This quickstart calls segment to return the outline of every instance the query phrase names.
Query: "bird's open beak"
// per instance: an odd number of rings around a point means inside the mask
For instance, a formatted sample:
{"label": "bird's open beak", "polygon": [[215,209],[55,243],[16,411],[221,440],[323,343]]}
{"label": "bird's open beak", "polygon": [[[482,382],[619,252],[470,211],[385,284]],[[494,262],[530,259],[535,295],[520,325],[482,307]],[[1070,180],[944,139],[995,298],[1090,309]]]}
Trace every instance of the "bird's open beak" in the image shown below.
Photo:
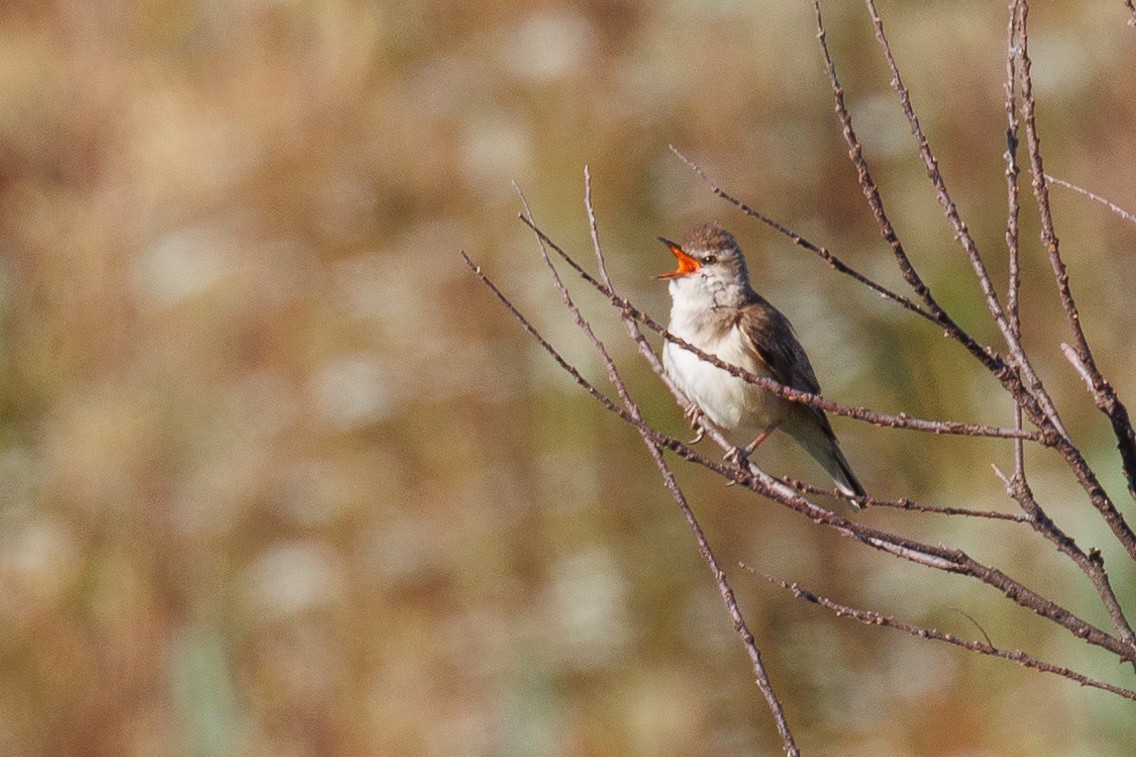
{"label": "bird's open beak", "polygon": [[656,275],[655,279],[663,279],[667,280],[682,277],[698,271],[702,264],[697,260],[683,251],[680,245],[661,237],[657,238],[669,248],[676,258],[678,262],[678,268],[675,270]]}

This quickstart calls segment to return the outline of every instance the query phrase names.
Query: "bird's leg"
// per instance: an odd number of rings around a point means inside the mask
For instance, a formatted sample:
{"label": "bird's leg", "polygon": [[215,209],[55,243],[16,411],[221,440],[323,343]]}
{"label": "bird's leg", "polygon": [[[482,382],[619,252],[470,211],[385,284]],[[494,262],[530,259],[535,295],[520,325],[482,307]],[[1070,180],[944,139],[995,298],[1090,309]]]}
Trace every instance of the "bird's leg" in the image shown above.
{"label": "bird's leg", "polygon": [[744,450],[741,454],[742,459],[748,458],[749,455],[763,442],[770,436],[772,432],[778,428],[779,423],[774,423],[761,432]]}
{"label": "bird's leg", "polygon": [[702,422],[702,413],[695,404],[691,403],[684,412],[684,417],[696,433],[693,439],[689,440],[686,444],[691,445],[697,444],[704,437],[705,431]]}
{"label": "bird's leg", "polygon": [[[749,444],[744,448],[733,447],[726,454],[724,460],[728,463],[734,463],[744,468],[750,454],[778,428],[779,423],[774,423],[765,429]],[[726,485],[733,485],[735,481],[729,481]]]}

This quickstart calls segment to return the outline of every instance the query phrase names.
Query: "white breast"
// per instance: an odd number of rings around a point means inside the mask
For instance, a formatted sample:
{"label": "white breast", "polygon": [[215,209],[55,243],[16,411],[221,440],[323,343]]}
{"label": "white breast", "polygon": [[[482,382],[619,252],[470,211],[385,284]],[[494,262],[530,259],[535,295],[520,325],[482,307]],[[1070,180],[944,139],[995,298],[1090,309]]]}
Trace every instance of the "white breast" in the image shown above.
{"label": "white breast", "polygon": [[[669,341],[663,348],[664,365],[668,373],[685,395],[718,427],[729,433],[735,443],[743,444],[780,419],[786,402],[766,391],[704,361],[696,355]],[[742,349],[743,337],[736,327],[720,336],[713,335],[709,329],[699,329],[697,325],[703,310],[672,308],[669,330],[700,349],[728,363],[762,376],[772,377],[749,351]]]}

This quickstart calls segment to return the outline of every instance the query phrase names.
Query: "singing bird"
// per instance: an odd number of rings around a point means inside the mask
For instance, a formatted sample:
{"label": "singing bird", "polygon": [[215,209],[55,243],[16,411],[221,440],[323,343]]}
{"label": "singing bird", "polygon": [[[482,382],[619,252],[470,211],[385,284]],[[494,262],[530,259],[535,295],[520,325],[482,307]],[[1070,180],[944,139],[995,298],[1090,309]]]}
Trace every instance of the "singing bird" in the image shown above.
{"label": "singing bird", "polygon": [[[681,245],[660,237],[678,260],[678,269],[657,276],[667,281],[672,303],[668,331],[726,363],[799,391],[817,394],[821,391],[813,369],[787,317],[752,289],[744,255],[735,237],[715,222],[694,226],[685,236]],[[777,428],[787,433],[831,475],[840,491],[848,496],[862,496],[866,493],[846,459],[823,409],[788,400],[719,368],[669,340],[663,347],[663,361],[667,373],[694,407],[689,410],[693,419],[699,413],[728,435],[743,455],[750,453]]]}

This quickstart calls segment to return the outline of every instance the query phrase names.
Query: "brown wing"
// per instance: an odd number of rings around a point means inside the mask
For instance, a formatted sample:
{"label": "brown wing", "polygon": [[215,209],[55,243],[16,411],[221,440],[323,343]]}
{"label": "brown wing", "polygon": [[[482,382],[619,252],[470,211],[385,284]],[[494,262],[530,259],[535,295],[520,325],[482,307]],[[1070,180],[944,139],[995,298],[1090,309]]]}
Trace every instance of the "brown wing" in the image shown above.
{"label": "brown wing", "polygon": [[820,393],[819,385],[812,367],[787,318],[768,302],[760,300],[741,309],[738,316],[737,326],[748,339],[748,346],[752,346],[757,356],[769,369],[778,382],[791,388],[812,393]]}
{"label": "brown wing", "polygon": [[[820,394],[820,387],[814,371],[802,346],[798,340],[788,319],[773,306],[759,296],[756,301],[743,308],[739,313],[737,325],[747,338],[747,347],[752,347],[757,358],[767,366],[775,380],[790,388],[814,394]],[[827,434],[833,433],[823,410],[809,406],[801,406],[807,408],[817,419]]]}
{"label": "brown wing", "polygon": [[[747,343],[777,381],[796,390],[820,394],[820,385],[790,323],[775,307],[759,297],[752,305],[746,306],[738,316],[737,325],[749,339]],[[814,419],[815,425],[792,425],[784,427],[828,472],[844,492],[862,496],[864,491],[842,451],[824,410],[807,405],[801,405],[802,410]],[[811,431],[821,431],[819,441]]]}
{"label": "brown wing", "polygon": [[[766,301],[757,296],[755,301],[742,309],[736,323],[747,338],[747,346],[753,350],[754,357],[762,362],[778,382],[793,389],[819,395],[819,385],[812,367],[787,318]],[[824,410],[811,406],[799,405],[804,413],[813,420],[814,424],[791,424],[785,428],[833,477],[839,487],[847,493],[861,497],[865,492],[840,448]],[[820,439],[815,438],[815,431],[820,431]]]}

